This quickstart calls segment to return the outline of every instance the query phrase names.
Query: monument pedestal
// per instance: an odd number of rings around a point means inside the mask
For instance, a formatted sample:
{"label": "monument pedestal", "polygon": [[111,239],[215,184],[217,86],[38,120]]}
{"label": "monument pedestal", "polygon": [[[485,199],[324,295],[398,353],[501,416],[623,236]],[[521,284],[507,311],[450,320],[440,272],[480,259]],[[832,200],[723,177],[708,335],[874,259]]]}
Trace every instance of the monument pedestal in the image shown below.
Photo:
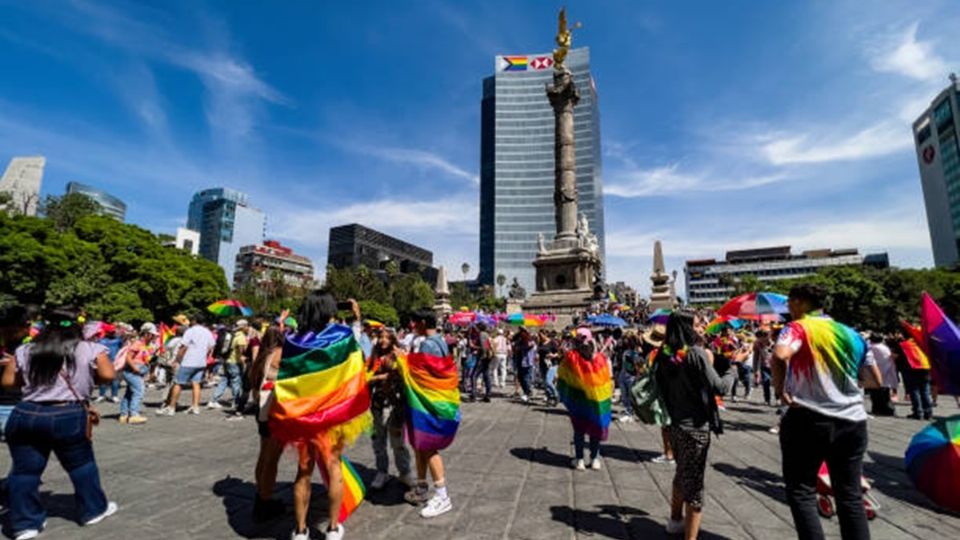
{"label": "monument pedestal", "polygon": [[549,250],[539,253],[533,264],[536,270],[536,292],[523,304],[523,311],[530,313],[543,313],[547,312],[557,315],[556,325],[560,327],[570,324],[574,315],[580,314],[590,307],[593,297],[593,280],[601,263],[596,251],[589,248],[577,247],[578,240],[557,239]]}

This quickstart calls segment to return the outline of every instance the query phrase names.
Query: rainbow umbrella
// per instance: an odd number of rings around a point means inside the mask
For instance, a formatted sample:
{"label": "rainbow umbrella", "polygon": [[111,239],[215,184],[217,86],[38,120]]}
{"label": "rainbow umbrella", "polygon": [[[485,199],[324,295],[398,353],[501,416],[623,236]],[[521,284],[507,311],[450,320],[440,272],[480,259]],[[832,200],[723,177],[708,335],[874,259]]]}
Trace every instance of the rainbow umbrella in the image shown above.
{"label": "rainbow umbrella", "polygon": [[787,297],[781,294],[766,292],[749,293],[733,298],[725,304],[717,311],[717,315],[749,320],[757,320],[765,322],[782,320],[782,315],[788,313],[787,302]]}
{"label": "rainbow umbrella", "polygon": [[225,317],[232,316],[252,316],[254,311],[237,300],[225,299],[210,304],[207,308],[208,311],[216,315]]}
{"label": "rainbow umbrella", "polygon": [[941,394],[960,395],[960,331],[954,322],[950,320],[932,298],[924,291],[922,300],[921,317],[921,327],[931,366],[931,375]]}
{"label": "rainbow umbrella", "polygon": [[648,318],[648,323],[657,324],[666,324],[668,320],[670,315],[672,314],[672,310],[664,308],[659,308],[652,313]]}
{"label": "rainbow umbrella", "polygon": [[720,333],[724,328],[729,327],[734,329],[738,329],[742,327],[744,323],[742,320],[734,317],[726,316],[719,316],[711,321],[707,326],[704,333],[711,335]]}
{"label": "rainbow umbrella", "polygon": [[938,505],[956,512],[960,512],[960,491],[956,482],[960,475],[960,414],[951,417],[937,420],[926,427],[913,437],[905,453],[905,465],[907,472],[917,489]]}
{"label": "rainbow umbrella", "polygon": [[506,323],[516,326],[535,327],[543,326],[544,320],[540,317],[530,314],[517,313],[509,315],[506,319]]}

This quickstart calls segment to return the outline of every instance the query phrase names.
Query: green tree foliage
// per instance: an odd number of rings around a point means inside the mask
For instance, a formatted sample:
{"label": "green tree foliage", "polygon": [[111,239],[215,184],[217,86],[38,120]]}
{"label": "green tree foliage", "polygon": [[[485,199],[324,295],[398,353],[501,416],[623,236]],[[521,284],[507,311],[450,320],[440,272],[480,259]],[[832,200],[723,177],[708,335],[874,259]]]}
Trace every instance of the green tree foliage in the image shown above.
{"label": "green tree foliage", "polygon": [[434,303],[434,295],[433,290],[422,278],[419,274],[404,274],[396,276],[390,283],[389,288],[393,308],[400,314],[407,315],[422,309],[431,308]]}
{"label": "green tree foliage", "polygon": [[306,295],[312,287],[308,285],[292,286],[286,283],[279,272],[273,272],[267,276],[262,276],[254,282],[247,282],[234,292],[234,296],[253,310],[255,314],[268,315],[280,314],[285,308],[294,311],[298,309]]}
{"label": "green tree foliage", "polygon": [[48,219],[52,221],[57,231],[62,233],[72,229],[79,220],[87,216],[98,215],[101,211],[101,205],[88,196],[80,193],[69,193],[60,197],[48,196],[41,206],[41,213]]}
{"label": "green tree foliage", "polygon": [[397,327],[400,321],[397,310],[393,306],[370,300],[359,301],[361,313],[365,319],[378,321],[388,326]]}
{"label": "green tree foliage", "polygon": [[179,312],[191,313],[203,310],[210,303],[227,296],[228,289],[223,272],[215,263],[194,257],[182,251],[162,246],[156,236],[142,228],[121,223],[111,218],[73,212],[75,208],[66,213],[73,217],[57,220],[0,214],[0,298],[17,302],[50,306],[71,305],[86,309],[93,318],[134,322],[168,319]]}

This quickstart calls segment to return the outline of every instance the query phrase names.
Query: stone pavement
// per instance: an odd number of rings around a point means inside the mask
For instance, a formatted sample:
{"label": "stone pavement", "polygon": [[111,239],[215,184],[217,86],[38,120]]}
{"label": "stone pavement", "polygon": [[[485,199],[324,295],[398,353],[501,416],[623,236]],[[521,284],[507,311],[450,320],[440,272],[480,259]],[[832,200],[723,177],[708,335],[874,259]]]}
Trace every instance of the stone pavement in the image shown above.
{"label": "stone pavement", "polygon": [[[347,522],[347,538],[358,539],[618,539],[663,538],[673,468],[648,462],[660,451],[659,429],[639,424],[613,424],[609,440],[603,446],[604,470],[575,472],[568,466],[572,450],[570,425],[561,408],[548,409],[540,403],[527,405],[503,398],[490,403],[465,404],[461,429],[454,445],[444,453],[454,511],[433,520],[422,520],[414,508],[402,502],[402,486],[394,479],[382,492],[368,492],[368,499]],[[153,417],[153,409],[161,399],[158,391],[147,392],[149,422],[142,426],[120,426],[116,421],[117,405],[100,405],[107,418],[96,431],[95,448],[105,490],[120,506],[120,513],[98,525],[82,529],[73,522],[72,489],[64,472],[52,458],[41,490],[51,517],[44,539],[288,539],[293,515],[259,527],[248,519],[254,495],[252,479],[258,444],[253,418],[230,421],[223,412],[204,410],[200,416]],[[777,438],[766,431],[776,419],[772,409],[758,405],[732,404],[724,415],[728,432],[712,443],[707,474],[707,496],[702,539],[784,539],[796,537],[782,491]],[[902,457],[910,437],[925,424],[901,418],[871,419],[866,474],[875,481],[873,490],[883,507],[871,526],[874,539],[960,538],[960,517],[936,510],[912,488],[902,469]],[[373,455],[366,437],[347,453],[367,483],[373,478]],[[282,459],[277,495],[290,502],[294,457],[289,454]],[[324,489],[316,480],[311,516],[324,515]],[[958,413],[951,397],[942,398],[938,415]],[[835,519],[823,521],[829,536],[839,538]],[[9,468],[9,455],[1,452],[0,471]]]}

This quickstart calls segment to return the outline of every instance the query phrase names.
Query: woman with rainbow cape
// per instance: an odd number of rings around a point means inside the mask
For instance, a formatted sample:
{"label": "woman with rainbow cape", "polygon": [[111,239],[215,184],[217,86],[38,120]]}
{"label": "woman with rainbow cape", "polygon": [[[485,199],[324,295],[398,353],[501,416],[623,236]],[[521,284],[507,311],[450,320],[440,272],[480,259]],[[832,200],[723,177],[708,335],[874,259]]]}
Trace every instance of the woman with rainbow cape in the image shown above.
{"label": "woman with rainbow cape", "polygon": [[[319,290],[310,293],[305,299],[298,315],[298,331],[287,336],[284,343],[270,408],[269,425],[271,435],[284,444],[297,447],[300,456],[297,476],[294,486],[294,509],[296,524],[290,540],[309,540],[306,522],[311,490],[311,478],[315,463],[319,463],[321,474],[328,488],[329,520],[325,531],[327,540],[341,540],[344,536],[343,522],[360,503],[365,493],[364,485],[348,460],[342,456],[342,450],[371,426],[370,399],[367,385],[363,353],[352,329],[332,322],[337,313],[337,302],[329,292]],[[360,320],[359,309],[355,301],[350,300],[354,315]]]}
{"label": "woman with rainbow cape", "polygon": [[585,470],[587,466],[584,461],[584,449],[586,437],[589,436],[589,466],[594,470],[601,470],[600,452],[600,441],[606,440],[611,419],[612,382],[611,367],[606,357],[597,351],[591,330],[581,327],[576,330],[576,340],[574,348],[566,352],[557,372],[557,388],[560,400],[568,410],[574,431],[575,456],[573,460],[573,467],[578,470]]}
{"label": "woman with rainbow cape", "polygon": [[[457,367],[442,336],[437,330],[436,316],[430,311],[423,311],[415,315],[416,331],[423,338],[416,352],[399,358],[398,363],[404,382],[404,391],[407,409],[405,419],[407,437],[414,449],[417,472],[417,485],[405,494],[405,501],[415,505],[425,504],[419,514],[424,518],[432,518],[451,511],[452,504],[446,488],[444,465],[439,451],[447,447],[452,443],[461,419],[459,385]],[[434,482],[435,493],[428,501],[426,475],[428,467]]]}

